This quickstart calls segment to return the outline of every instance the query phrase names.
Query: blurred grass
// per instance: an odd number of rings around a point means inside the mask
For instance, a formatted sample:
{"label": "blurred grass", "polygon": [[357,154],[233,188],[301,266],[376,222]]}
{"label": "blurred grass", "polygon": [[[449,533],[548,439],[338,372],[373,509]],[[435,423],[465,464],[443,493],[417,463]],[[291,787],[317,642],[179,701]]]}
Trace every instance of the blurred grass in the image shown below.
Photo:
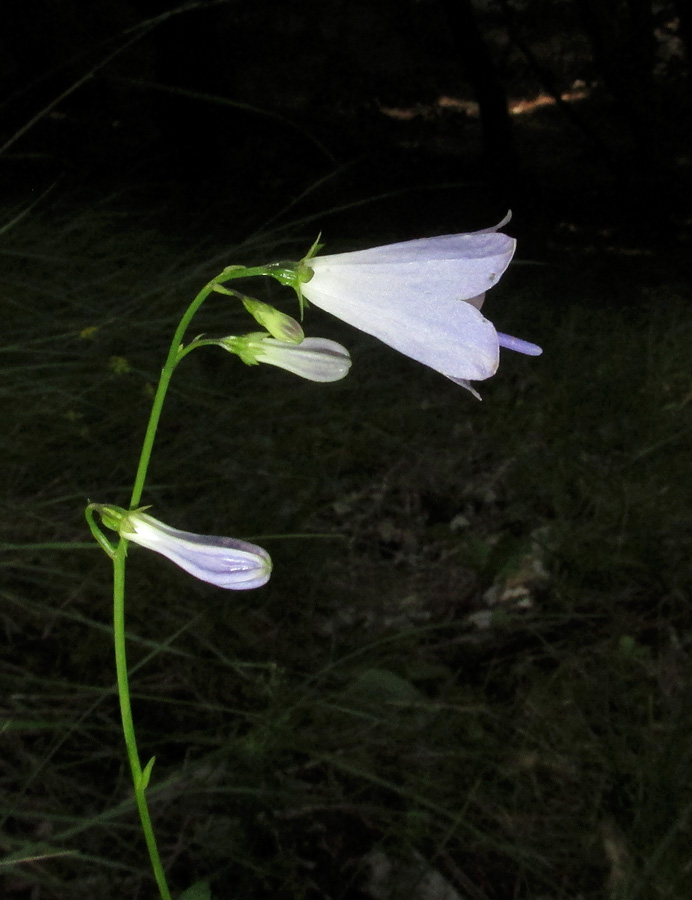
{"label": "blurred grass", "polygon": [[[688,899],[692,760],[690,756],[690,445],[689,290],[673,264],[551,248],[541,266],[516,265],[487,300],[486,312],[500,329],[541,343],[547,352],[538,361],[507,355],[478,403],[450,382],[310,309],[305,330],[342,340],[353,350],[354,368],[344,383],[308,385],[275,370],[249,369],[220,353],[194,354],[179,369],[164,413],[145,499],[162,519],[189,530],[256,538],[273,552],[275,573],[267,589],[229,596],[188,578],[135,547],[129,564],[128,619],[134,710],[143,757],[157,756],[149,796],[166,866],[177,892],[198,878],[210,878],[217,897],[428,898],[435,877],[452,898]],[[84,208],[57,201],[20,219],[9,209],[0,248],[2,472],[0,619],[3,628],[0,787],[0,885],[6,898],[150,897],[151,882],[131,798],[118,719],[111,648],[109,562],[86,542],[85,500],[126,503],[157,373],[176,320],[197,289],[224,265],[301,255],[315,235],[295,244],[265,236],[240,247],[188,246],[117,202]],[[250,329],[250,320],[220,297],[211,299],[193,329],[220,334]]]}

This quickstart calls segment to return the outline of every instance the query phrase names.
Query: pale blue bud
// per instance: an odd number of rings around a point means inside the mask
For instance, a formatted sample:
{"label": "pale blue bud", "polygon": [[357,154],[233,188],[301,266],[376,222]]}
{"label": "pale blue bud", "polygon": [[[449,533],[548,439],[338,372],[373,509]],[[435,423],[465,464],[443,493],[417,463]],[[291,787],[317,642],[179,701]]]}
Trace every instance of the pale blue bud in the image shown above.
{"label": "pale blue bud", "polygon": [[252,345],[257,362],[274,365],[306,379],[317,382],[332,382],[342,379],[347,375],[351,365],[351,360],[348,350],[340,344],[328,339],[316,337],[307,337],[299,344],[286,343],[267,338]]}
{"label": "pale blue bud", "polygon": [[300,344],[278,341],[263,333],[254,333],[240,337],[227,337],[216,341],[218,345],[237,355],[248,364],[266,363],[281,368],[306,379],[317,382],[332,382],[342,379],[347,375],[351,365],[351,360],[348,350],[340,344],[332,340],[316,337],[305,337]]}
{"label": "pale blue bud", "polygon": [[146,513],[137,510],[125,514],[118,524],[119,534],[126,539],[161,554],[198,579],[226,589],[237,590],[253,589],[264,585],[269,579],[272,567],[271,559],[264,549],[256,545],[227,537],[200,535],[178,530],[159,521]]}

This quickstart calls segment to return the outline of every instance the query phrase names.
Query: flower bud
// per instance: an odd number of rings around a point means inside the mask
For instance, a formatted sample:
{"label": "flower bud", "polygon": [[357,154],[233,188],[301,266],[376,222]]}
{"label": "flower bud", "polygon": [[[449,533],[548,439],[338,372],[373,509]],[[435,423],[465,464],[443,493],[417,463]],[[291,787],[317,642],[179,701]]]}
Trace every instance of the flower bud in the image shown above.
{"label": "flower bud", "polygon": [[[200,535],[172,528],[140,510],[124,513],[118,521],[118,530],[121,537],[161,554],[196,578],[225,589],[242,590],[257,588],[265,584],[269,579],[272,567],[271,559],[264,549],[256,545],[228,537]],[[115,509],[105,507],[106,512]]]}
{"label": "flower bud", "polygon": [[243,303],[245,307],[260,325],[266,329],[276,340],[298,344],[304,339],[303,329],[300,324],[290,316],[276,309],[270,305],[248,297],[243,297]]}
{"label": "flower bud", "polygon": [[247,364],[265,363],[281,368],[308,380],[325,383],[340,380],[347,375],[351,365],[351,359],[348,350],[340,344],[332,340],[316,337],[307,337],[299,344],[278,341],[262,333],[254,333],[240,337],[229,337],[219,340],[218,344],[230,352],[235,353]]}

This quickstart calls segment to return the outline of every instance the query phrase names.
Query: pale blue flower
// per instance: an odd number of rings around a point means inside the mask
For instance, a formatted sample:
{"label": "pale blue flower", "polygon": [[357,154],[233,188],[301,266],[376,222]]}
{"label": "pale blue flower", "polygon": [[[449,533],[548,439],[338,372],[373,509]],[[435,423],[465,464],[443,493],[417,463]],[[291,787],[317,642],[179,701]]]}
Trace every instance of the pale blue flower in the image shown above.
{"label": "pale blue flower", "polygon": [[500,345],[531,355],[538,355],[542,351],[536,345],[498,334],[493,326],[480,312],[487,290],[495,285],[509,264],[515,251],[516,240],[496,230],[506,223],[507,218],[494,228],[476,232],[419,239],[363,250],[332,255],[307,257],[302,263],[299,292],[311,303],[379,339],[408,356],[438,371],[475,393],[468,381],[488,379],[498,369]]}
{"label": "pale blue flower", "polygon": [[141,511],[137,510],[125,514],[117,524],[121,537],[161,554],[198,579],[226,589],[239,590],[253,589],[264,585],[269,579],[272,567],[271,559],[264,549],[256,545],[227,537],[200,535],[178,530]]}

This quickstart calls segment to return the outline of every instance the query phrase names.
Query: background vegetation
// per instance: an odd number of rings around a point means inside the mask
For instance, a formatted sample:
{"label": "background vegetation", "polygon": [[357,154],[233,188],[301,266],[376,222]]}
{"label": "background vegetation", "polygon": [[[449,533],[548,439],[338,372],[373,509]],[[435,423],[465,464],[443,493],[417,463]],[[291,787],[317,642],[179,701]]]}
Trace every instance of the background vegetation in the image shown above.
{"label": "background vegetation", "polygon": [[[253,538],[271,551],[276,569],[266,589],[230,595],[191,580],[160,559],[133,548],[129,566],[128,619],[135,716],[143,756],[157,755],[150,796],[163,856],[176,892],[205,877],[218,897],[407,900],[687,899],[690,895],[692,569],[690,487],[689,78],[684,4],[528,2],[520,4],[257,5],[215,4],[168,16],[152,5],[95,4],[88,17],[62,4],[43,8],[46,28],[30,28],[31,5],[15,12],[5,74],[4,206],[0,238],[2,482],[1,557],[0,891],[11,900],[151,897],[152,885],[130,792],[115,695],[108,561],[86,538],[85,501],[126,503],[158,368],[179,313],[204,282],[228,264],[301,257],[321,229],[330,251],[490,225],[513,203],[519,256],[484,308],[498,328],[544,345],[540,360],[505,355],[480,404],[445,379],[311,309],[305,329],[349,345],[355,365],[345,382],[317,387],[213,352],[193,354],[178,370],[162,422],[146,499],[160,518],[185,529]],[[246,315],[218,296],[204,310],[196,330],[223,335],[250,327]],[[277,289],[268,296],[291,312],[291,298]]]}

